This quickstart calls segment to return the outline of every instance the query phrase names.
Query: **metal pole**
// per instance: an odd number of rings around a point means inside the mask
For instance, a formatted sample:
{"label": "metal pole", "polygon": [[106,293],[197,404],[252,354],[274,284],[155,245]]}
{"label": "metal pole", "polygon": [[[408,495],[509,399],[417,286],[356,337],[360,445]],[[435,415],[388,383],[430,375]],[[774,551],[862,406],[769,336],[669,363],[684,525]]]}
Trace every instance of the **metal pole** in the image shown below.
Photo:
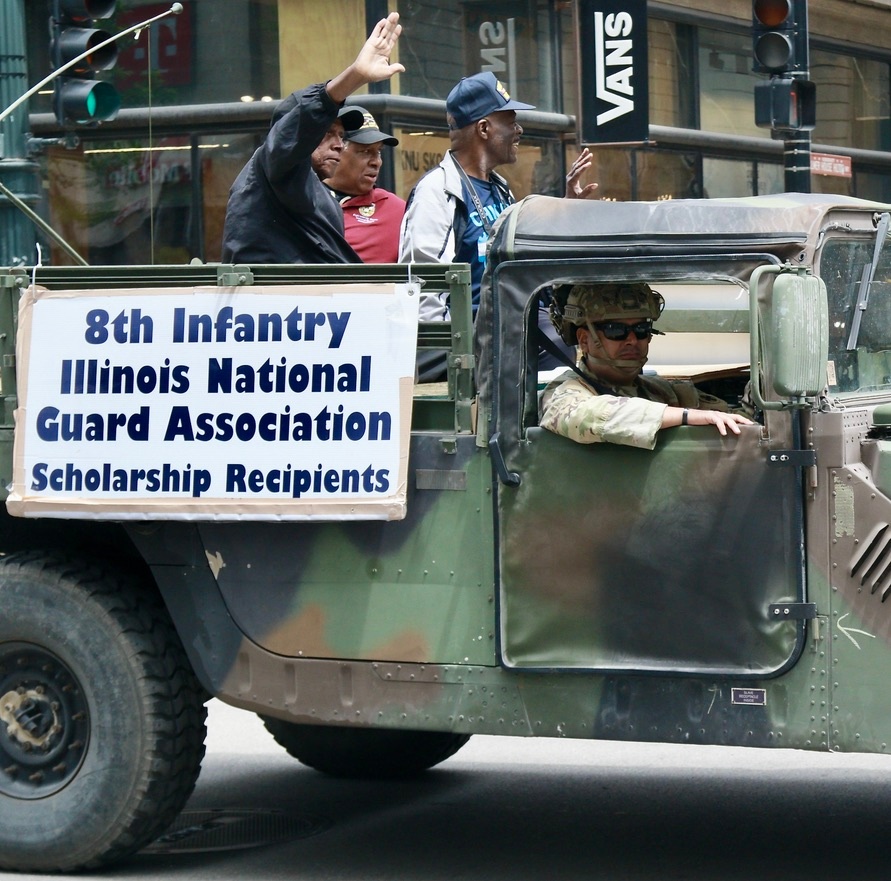
{"label": "metal pole", "polygon": [[[20,201],[37,204],[39,193],[36,164],[27,160],[27,134],[28,115],[26,105],[18,115],[0,114],[0,183]],[[27,83],[26,44],[25,37],[23,0],[0,0],[0,107],[6,106],[12,96],[20,94]],[[28,262],[36,257],[33,230],[28,220],[20,213],[13,201],[0,194],[0,266],[9,266]]]}
{"label": "metal pole", "polygon": [[[799,129],[799,131],[784,133],[784,162],[785,188],[787,192],[811,193],[811,132],[807,129]],[[809,81],[809,42],[808,1],[795,4],[798,17],[798,35],[795,48],[803,55],[798,59],[800,68],[792,74],[795,79]]]}
{"label": "metal pole", "polygon": [[38,215],[23,201],[11,191],[0,181],[0,193],[5,197],[49,237],[54,241],[79,265],[85,266],[89,265],[85,259],[58,233]]}
{"label": "metal pole", "polygon": [[811,135],[809,131],[802,130],[797,132],[789,132],[784,140],[784,184],[786,192],[811,193]]}

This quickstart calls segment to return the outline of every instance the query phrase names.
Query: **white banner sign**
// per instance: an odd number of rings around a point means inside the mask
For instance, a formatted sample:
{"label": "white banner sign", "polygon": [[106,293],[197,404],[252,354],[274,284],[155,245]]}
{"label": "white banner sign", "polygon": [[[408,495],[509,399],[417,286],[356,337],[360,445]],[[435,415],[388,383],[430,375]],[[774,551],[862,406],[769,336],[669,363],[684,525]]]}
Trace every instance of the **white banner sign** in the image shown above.
{"label": "white banner sign", "polygon": [[14,486],[6,505],[13,515],[137,519],[397,519],[404,517],[419,299],[407,284],[327,286],[265,286],[68,291],[28,290],[20,304],[17,362],[19,406],[16,412]]}

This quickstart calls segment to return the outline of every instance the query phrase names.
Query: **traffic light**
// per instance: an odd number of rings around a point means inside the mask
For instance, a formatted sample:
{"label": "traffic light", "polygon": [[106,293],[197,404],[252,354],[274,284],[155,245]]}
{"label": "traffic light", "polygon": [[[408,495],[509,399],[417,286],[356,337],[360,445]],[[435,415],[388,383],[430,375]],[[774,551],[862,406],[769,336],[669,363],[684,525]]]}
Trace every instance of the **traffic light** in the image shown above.
{"label": "traffic light", "polygon": [[811,81],[789,77],[771,77],[769,81],[756,84],[754,93],[755,103],[755,119],[756,125],[780,131],[812,130],[816,123],[816,85]]}
{"label": "traffic light", "polygon": [[107,19],[115,13],[116,0],[53,0],[53,8],[51,58],[56,69],[81,56],[85,56],[54,81],[53,109],[58,123],[94,124],[115,118],[120,108],[120,98],[113,85],[103,80],[93,79],[95,73],[112,69],[117,61],[117,48],[115,42],[97,49],[103,43],[111,38],[111,34],[94,26],[97,19]]}
{"label": "traffic light", "polygon": [[753,42],[754,71],[773,75],[780,74],[806,73],[809,67],[808,40],[807,0],[753,0],[752,8],[753,18],[752,38]]}

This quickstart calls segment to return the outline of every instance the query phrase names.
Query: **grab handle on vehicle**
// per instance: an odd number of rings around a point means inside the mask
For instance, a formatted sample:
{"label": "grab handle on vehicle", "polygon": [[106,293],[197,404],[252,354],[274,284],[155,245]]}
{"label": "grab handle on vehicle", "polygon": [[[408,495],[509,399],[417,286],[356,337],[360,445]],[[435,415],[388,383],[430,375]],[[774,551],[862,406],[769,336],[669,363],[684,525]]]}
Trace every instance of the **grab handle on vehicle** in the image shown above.
{"label": "grab handle on vehicle", "polygon": [[500,446],[500,432],[495,432],[491,437],[489,441],[489,449],[496,472],[501,483],[507,486],[519,486],[521,482],[520,473],[508,471]]}

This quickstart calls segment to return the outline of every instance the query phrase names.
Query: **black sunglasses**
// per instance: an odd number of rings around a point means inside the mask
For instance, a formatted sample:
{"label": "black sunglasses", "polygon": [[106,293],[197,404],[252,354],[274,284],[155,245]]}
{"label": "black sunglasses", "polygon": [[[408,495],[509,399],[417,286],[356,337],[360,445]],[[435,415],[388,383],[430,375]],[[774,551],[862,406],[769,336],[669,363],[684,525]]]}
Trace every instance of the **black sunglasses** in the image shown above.
{"label": "black sunglasses", "polygon": [[638,340],[642,340],[650,338],[653,333],[652,321],[646,320],[630,325],[617,321],[598,322],[594,325],[595,329],[602,333],[605,338],[611,341],[623,341],[633,332]]}

